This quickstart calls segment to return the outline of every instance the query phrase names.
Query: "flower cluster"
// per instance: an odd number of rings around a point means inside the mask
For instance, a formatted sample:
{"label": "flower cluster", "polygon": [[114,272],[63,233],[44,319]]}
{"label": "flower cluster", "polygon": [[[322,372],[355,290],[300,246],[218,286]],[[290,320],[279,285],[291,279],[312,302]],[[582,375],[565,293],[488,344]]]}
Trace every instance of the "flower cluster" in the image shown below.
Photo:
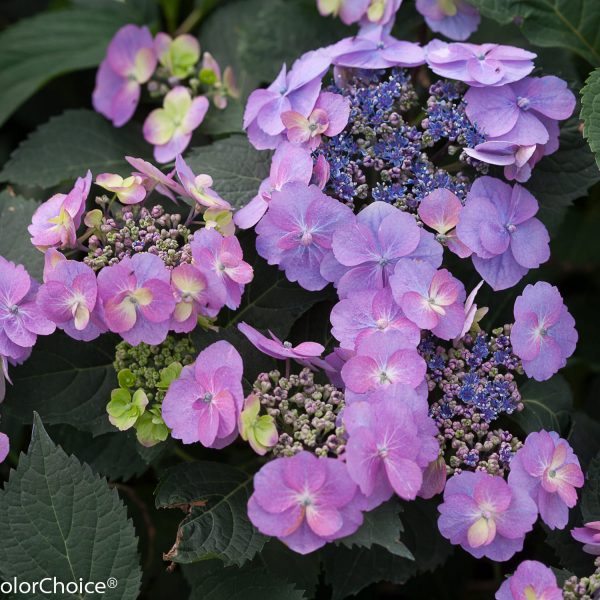
{"label": "flower cluster", "polygon": [[147,117],[144,126],[144,139],[154,145],[154,158],[161,163],[170,162],[187,148],[194,131],[202,122],[209,108],[211,97],[216,108],[223,109],[227,106],[227,97],[240,97],[230,66],[222,73],[217,61],[206,51],[202,58],[199,44],[195,37],[185,33],[173,39],[162,31],[153,38],[147,27],[127,25],[119,30],[112,39],[96,76],[96,83],[92,98],[95,110],[111,120],[115,127],[120,127],[131,119],[138,105],[144,84],[151,98],[162,101],[162,107],[154,109]]}

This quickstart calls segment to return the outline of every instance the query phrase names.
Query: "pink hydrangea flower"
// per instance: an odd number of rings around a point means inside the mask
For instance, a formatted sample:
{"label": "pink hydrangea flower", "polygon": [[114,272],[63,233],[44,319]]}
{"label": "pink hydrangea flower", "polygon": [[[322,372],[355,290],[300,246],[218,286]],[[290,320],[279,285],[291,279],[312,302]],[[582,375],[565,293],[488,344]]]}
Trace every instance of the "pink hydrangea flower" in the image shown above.
{"label": "pink hydrangea flower", "polygon": [[254,492],[248,502],[248,515],[253,524],[264,534],[276,537],[293,550],[302,554],[307,554],[322,547],[328,542],[347,536],[355,532],[362,523],[362,514],[354,501],[358,486],[350,479],[344,461],[330,458],[319,458],[308,452],[304,451],[288,458],[280,458],[266,463],[254,476]]}
{"label": "pink hydrangea flower", "polygon": [[0,355],[0,403],[3,402],[6,394],[6,382],[12,384],[8,371],[8,360],[6,356]]}
{"label": "pink hydrangea flower", "polygon": [[473,264],[480,275],[495,290],[503,290],[516,284],[528,271],[547,261],[550,255],[549,244],[549,234],[541,221],[533,216],[538,212],[538,202],[526,189],[517,184],[511,186],[498,179],[486,176],[476,179],[469,192],[457,226],[458,237],[473,253],[472,258]]}
{"label": "pink hydrangea flower", "polygon": [[577,457],[566,440],[560,438],[556,432],[543,431],[528,434],[523,447],[519,449],[511,461],[508,481],[513,486],[526,490],[538,506],[541,518],[551,529],[563,529],[568,521],[569,511],[577,502],[577,488],[582,487],[584,482],[584,476]]}
{"label": "pink hydrangea flower", "polygon": [[586,522],[584,527],[574,528],[571,532],[572,537],[576,540],[584,544],[583,550],[588,553],[596,556],[600,556],[600,521]]}
{"label": "pink hydrangea flower", "polygon": [[236,309],[240,304],[242,295],[245,285],[254,279],[252,266],[243,260],[243,253],[238,239],[233,236],[224,237],[214,229],[208,229],[204,228],[195,234],[191,245],[194,264],[206,277],[211,291],[216,298],[223,299],[224,304],[232,309]]}
{"label": "pink hydrangea flower", "polygon": [[202,122],[209,107],[209,101],[202,95],[192,99],[189,89],[182,86],[177,86],[168,92],[163,101],[163,107],[153,110],[146,119],[143,127],[144,139],[154,145],[154,159],[162,164],[171,161],[185,150],[189,144],[193,132]]}
{"label": "pink hydrangea flower", "polygon": [[339,67],[349,67],[363,69],[384,69],[396,66],[409,67],[414,67],[424,64],[425,60],[424,50],[417,44],[410,42],[397,40],[388,34],[384,26],[363,28],[358,35],[344,39],[329,48],[332,58],[333,64]]}
{"label": "pink hydrangea flower", "polygon": [[176,195],[185,196],[185,191],[179,183],[174,180],[175,169],[168,176],[155,166],[148,162],[140,158],[126,156],[125,159],[137,172],[131,173],[142,178],[142,183],[148,192],[155,190],[159,193],[169,198],[176,202]]}
{"label": "pink hydrangea flower", "polygon": [[98,275],[98,293],[103,304],[105,321],[110,331],[120,334],[125,341],[135,346],[142,342],[149,344],[158,344],[164,341],[168,332],[172,314],[175,308],[175,301],[170,285],[170,273],[159,256],[147,253],[135,254],[132,258],[125,257],[119,263],[103,268]]}
{"label": "pink hydrangea flower", "polygon": [[331,136],[337,135],[346,127],[350,113],[350,105],[348,100],[341,95],[329,92],[321,92],[312,111],[307,117],[296,111],[286,111],[281,114],[281,119],[286,128],[287,139],[294,144],[304,145],[312,151],[320,145],[322,135]]}
{"label": "pink hydrangea flower", "polygon": [[505,579],[495,596],[495,600],[562,600],[563,596],[562,590],[557,584],[556,576],[552,570],[539,562],[527,560],[520,563],[513,575]]}
{"label": "pink hydrangea flower", "polygon": [[10,448],[9,440],[8,436],[4,433],[0,431],[0,463],[4,462],[4,461],[8,455]]}
{"label": "pink hydrangea flower", "polygon": [[205,174],[195,175],[180,154],[176,158],[176,172],[186,194],[202,206],[211,209],[225,210],[227,211],[231,210],[230,204],[222,198],[212,189],[213,181],[212,177]]}
{"label": "pink hydrangea flower", "polygon": [[403,0],[317,0],[317,6],[319,11],[322,16],[327,16],[331,15],[336,16],[339,14],[340,18],[347,26],[360,21],[363,25],[372,23],[383,25],[390,23],[393,19]]}
{"label": "pink hydrangea flower", "polygon": [[399,306],[395,303],[390,288],[384,288],[379,290],[357,292],[342,300],[333,307],[330,317],[332,325],[332,334],[340,343],[341,348],[353,350],[364,339],[377,332],[400,331],[411,344],[417,345],[420,340],[420,329],[405,316]]}
{"label": "pink hydrangea flower", "polygon": [[427,401],[409,387],[402,385],[391,385],[382,390],[369,394],[364,401],[354,402],[345,409],[343,418],[348,437],[345,455],[349,474],[366,497],[366,505],[369,510],[390,498],[394,492],[405,500],[415,499],[422,486],[424,470],[439,454],[439,444],[436,439],[437,429],[429,415]]}
{"label": "pink hydrangea flower", "polygon": [[79,261],[63,259],[59,261],[51,268],[46,268],[44,272],[44,283],[38,291],[37,302],[40,311],[44,316],[66,332],[71,337],[78,340],[91,341],[107,330],[103,317],[103,311],[99,301],[96,276],[93,270],[87,265]]}
{"label": "pink hydrangea flower", "polygon": [[222,448],[232,442],[237,436],[238,418],[242,410],[244,401],[242,385],[243,365],[241,356],[229,342],[218,341],[200,352],[194,364],[184,367],[179,378],[171,383],[162,405],[162,416],[173,437],[187,444],[199,442],[204,446],[214,448]]}
{"label": "pink hydrangea flower", "polygon": [[538,282],[534,285],[529,284],[515,301],[514,312],[515,322],[511,331],[511,342],[515,354],[521,358],[525,372],[528,376],[540,381],[548,379],[566,364],[566,360],[574,352],[578,337],[574,319],[568,311],[557,288],[545,282]]}
{"label": "pink hydrangea flower", "polygon": [[459,41],[464,41],[478,28],[481,18],[478,10],[465,0],[416,0],[416,9],[424,16],[427,24],[432,31],[440,33],[451,39]]}
{"label": "pink hydrangea flower", "polygon": [[32,244],[42,250],[53,247],[70,248],[75,247],[77,242],[76,232],[81,223],[81,218],[85,209],[85,204],[91,185],[92,175],[89,170],[85,177],[77,179],[72,190],[67,194],[56,194],[40,205],[34,213],[28,230],[31,235]]}
{"label": "pink hydrangea flower", "polygon": [[273,191],[268,211],[256,227],[257,238],[256,247],[259,254],[271,264],[277,264],[286,274],[288,280],[297,282],[306,289],[313,291],[323,289],[329,281],[321,275],[320,267],[323,260],[331,251],[334,232],[345,230],[353,219],[353,213],[347,206],[326,195],[314,185],[308,186],[297,181],[285,185],[280,191]]}
{"label": "pink hydrangea flower", "polygon": [[437,508],[441,514],[438,520],[439,529],[442,535],[477,558],[485,556],[495,561],[506,561],[522,549],[525,536],[532,529],[537,517],[537,507],[526,491],[509,485],[502,477],[494,476],[482,471],[464,471],[447,480],[444,495],[444,502]]}
{"label": "pink hydrangea flower", "polygon": [[23,360],[28,355],[29,349],[35,345],[38,335],[48,335],[54,332],[56,326],[42,314],[36,302],[36,297],[39,285],[36,281],[31,278],[23,266],[14,264],[0,256],[0,355],[19,362]]}
{"label": "pink hydrangea flower", "polygon": [[440,40],[434,40],[426,46],[425,50],[427,63],[434,73],[444,77],[462,81],[473,87],[496,87],[522,79],[531,73],[534,67],[533,60],[537,55],[517,47],[492,44],[447,43]]}
{"label": "pink hydrangea flower", "polygon": [[155,37],[154,44],[157,57],[161,65],[167,69],[169,75],[177,79],[183,79],[193,74],[197,63],[200,58],[200,46],[198,40],[193,36],[189,34],[183,34],[178,36],[174,39],[164,32],[160,32]]}
{"label": "pink hydrangea flower", "polygon": [[102,173],[97,176],[95,183],[101,187],[115,194],[120,202],[126,205],[138,204],[144,201],[147,191],[143,183],[142,177],[138,175],[134,175],[124,178],[117,174],[109,173]]}
{"label": "pink hydrangea flower", "polygon": [[464,305],[465,317],[464,323],[460,334],[454,339],[460,339],[470,331],[473,325],[477,323],[488,311],[488,307],[483,307],[479,309],[477,304],[475,304],[475,297],[485,281],[481,281],[468,295]]}
{"label": "pink hydrangea flower", "polygon": [[138,104],[141,91],[141,85],[147,82],[155,71],[157,61],[152,36],[148,28],[131,25],[125,25],[115,35],[109,45],[106,57],[101,64],[96,76],[96,83],[92,98],[94,109],[113,122],[115,127],[120,127],[130,120]]}
{"label": "pink hydrangea flower", "polygon": [[287,142],[282,142],[277,148],[272,158],[269,177],[264,180],[259,187],[258,194],[245,206],[235,213],[234,218],[235,224],[242,229],[247,229],[254,226],[263,216],[267,210],[272,196],[272,191],[281,191],[284,185],[290,182],[298,182],[309,186],[313,172],[313,160],[309,150]]}
{"label": "pink hydrangea flower", "polygon": [[341,371],[342,379],[349,390],[355,393],[360,394],[383,388],[389,384],[402,383],[414,388],[421,384],[425,376],[426,368],[425,362],[416,350],[416,346],[411,339],[407,339],[403,333],[394,330],[383,333],[375,333],[359,342],[356,348],[356,354],[345,363]]}
{"label": "pink hydrangea flower", "polygon": [[437,232],[436,239],[447,246],[450,250],[461,258],[465,258],[471,255],[471,250],[457,238],[456,227],[460,219],[460,214],[463,208],[462,204],[457,196],[449,190],[443,188],[439,188],[431,192],[424,197],[419,204],[418,210],[418,214],[424,224]]}
{"label": "pink hydrangea flower", "polygon": [[444,491],[447,477],[447,467],[443,456],[439,456],[438,458],[430,462],[423,472],[423,483],[419,492],[418,496],[425,499],[429,499]]}
{"label": "pink hydrangea flower", "polygon": [[325,257],[321,266],[321,276],[337,285],[338,295],[342,298],[354,292],[364,290],[382,289],[386,286],[398,260],[404,257],[423,259],[436,268],[441,264],[443,249],[432,234],[418,227],[413,217],[384,202],[377,201],[364,208],[349,224],[342,228],[337,228],[333,235],[331,245],[333,253],[329,256]]}
{"label": "pink hydrangea flower", "polygon": [[400,259],[397,263],[393,274],[390,278],[390,284],[395,301],[400,306],[406,317],[422,329],[428,329],[438,337],[445,340],[453,339],[461,332],[465,319],[465,312],[464,305],[466,294],[463,284],[455,278],[445,269],[437,270],[425,262],[409,259]]}
{"label": "pink hydrangea flower", "polygon": [[258,150],[267,149],[275,149],[282,140],[285,127],[281,118],[282,112],[293,111],[307,117],[313,109],[321,89],[321,80],[331,63],[329,53],[324,51],[316,51],[305,54],[296,61],[288,73],[284,64],[277,77],[267,89],[259,89],[252,92],[249,96],[244,115],[243,128],[247,130],[248,138],[253,146]]}
{"label": "pink hydrangea flower", "polygon": [[344,349],[340,347],[335,347],[332,352],[325,357],[325,362],[329,365],[329,369],[327,371],[327,375],[332,385],[338,388],[344,388],[345,386],[341,376],[341,371],[345,363],[355,354],[354,350]]}
{"label": "pink hydrangea flower", "polygon": [[215,106],[221,110],[226,108],[228,104],[228,97],[240,99],[241,93],[236,81],[233,70],[230,66],[227,66],[222,73],[219,64],[209,52],[204,52],[201,71],[210,71],[215,80],[212,86],[212,99]]}

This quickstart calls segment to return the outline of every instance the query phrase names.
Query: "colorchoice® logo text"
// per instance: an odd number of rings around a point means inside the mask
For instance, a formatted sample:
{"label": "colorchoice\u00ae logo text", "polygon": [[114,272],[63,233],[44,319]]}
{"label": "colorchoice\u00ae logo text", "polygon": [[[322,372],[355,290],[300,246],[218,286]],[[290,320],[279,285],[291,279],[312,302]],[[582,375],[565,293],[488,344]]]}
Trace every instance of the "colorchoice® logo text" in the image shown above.
{"label": "colorchoice\u00ae logo text", "polygon": [[48,595],[69,593],[70,594],[86,594],[90,595],[95,594],[105,594],[107,590],[116,588],[118,584],[116,578],[111,577],[104,581],[92,582],[90,581],[84,582],[82,578],[77,581],[64,582],[60,581],[55,577],[51,578],[47,577],[37,581],[31,582],[18,580],[16,577],[11,580],[0,583],[0,592],[6,594],[12,594],[16,593],[25,594],[43,594]]}

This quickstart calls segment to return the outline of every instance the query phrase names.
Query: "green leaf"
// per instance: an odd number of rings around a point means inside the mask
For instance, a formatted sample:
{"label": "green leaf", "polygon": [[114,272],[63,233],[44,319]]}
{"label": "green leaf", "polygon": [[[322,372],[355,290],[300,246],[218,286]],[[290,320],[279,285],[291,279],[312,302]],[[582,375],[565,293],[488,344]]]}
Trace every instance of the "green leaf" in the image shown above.
{"label": "green leaf", "polygon": [[564,217],[568,207],[577,199],[586,195],[589,188],[600,180],[600,172],[597,167],[594,158],[580,132],[578,119],[573,117],[562,126],[560,136],[560,148],[553,154],[545,157],[537,164],[533,170],[531,179],[524,185],[537,199],[540,205],[538,216],[552,233],[556,233]]}
{"label": "green leaf", "polygon": [[258,152],[250,144],[245,136],[235,135],[208,145],[192,149],[186,160],[193,172],[208,174],[213,178],[215,190],[235,207],[241,207],[248,203],[256,194],[262,180],[268,176],[270,167],[270,152]]}
{"label": "green leaf", "polygon": [[572,406],[572,393],[569,385],[562,375],[556,375],[550,379],[541,383],[530,378],[520,389],[524,408],[521,412],[512,414],[510,418],[519,425],[526,434],[543,429],[548,431],[565,432],[569,425]]}
{"label": "green leaf", "polygon": [[110,122],[100,115],[88,109],[67,110],[43,124],[18,146],[0,173],[0,180],[27,186],[38,186],[45,189],[85,174],[89,168],[94,175],[104,172],[115,172],[123,175],[132,171],[131,167],[124,159],[125,155],[147,157],[150,148],[144,141],[139,124],[131,123],[122,128],[114,128]]}
{"label": "green leaf", "polygon": [[591,462],[586,474],[586,481],[581,496],[580,507],[584,523],[600,520],[600,453]]}
{"label": "green leaf", "polygon": [[0,34],[0,125],[28,98],[50,80],[59,75],[96,66],[104,57],[107,45],[116,31],[125,24],[137,22],[137,14],[124,3],[118,2],[97,1],[60,11],[49,11],[20,21]]}
{"label": "green leaf", "polygon": [[[105,582],[111,577],[117,579],[117,588],[107,590],[103,597],[109,599],[135,600],[138,594],[141,577],[135,532],[126,510],[116,491],[112,489],[86,465],[54,444],[44,429],[39,415],[35,414],[31,443],[26,455],[21,455],[16,471],[11,471],[9,480],[0,494],[0,532],[3,542],[0,548],[0,576],[7,581],[15,577],[23,581],[36,582],[48,576],[63,582]],[[70,593],[56,596],[62,598],[82,599],[83,595]]]}
{"label": "green leaf", "polygon": [[216,136],[227,135],[235,133],[242,134],[242,128],[244,107],[240,100],[230,98],[227,107],[221,110],[213,106],[208,112],[205,118],[199,128],[199,132],[207,135]]}
{"label": "green leaf", "polygon": [[11,370],[12,386],[8,385],[3,410],[23,423],[31,423],[32,410],[38,411],[47,424],[66,424],[95,435],[116,431],[107,418],[106,407],[112,389],[118,387],[116,375],[112,365],[116,340],[114,336],[104,335],[92,342],[75,341],[61,332],[48,336],[40,336],[29,359],[23,364]]}
{"label": "green leaf", "polygon": [[582,411],[576,411],[573,415],[571,429],[568,435],[568,440],[578,458],[582,468],[585,472],[592,460],[600,451],[600,423]]}
{"label": "green leaf", "polygon": [[303,600],[305,596],[303,591],[295,589],[293,585],[279,577],[275,577],[263,567],[251,565],[246,565],[242,568],[232,567],[224,567],[219,560],[208,560],[192,565],[184,566],[184,572],[192,590],[189,600]]}
{"label": "green leaf", "polygon": [[584,136],[587,140],[596,157],[596,163],[600,168],[600,66],[590,74],[583,89],[581,91],[581,101],[582,105],[580,117],[583,121],[584,125]]}
{"label": "green leaf", "polygon": [[297,284],[290,282],[278,268],[270,265],[256,253],[255,236],[254,231],[247,231],[238,235],[243,250],[244,260],[250,263],[254,270],[254,278],[245,288],[240,307],[234,311],[224,309],[219,316],[219,322],[228,327],[244,321],[259,329],[269,329],[281,337],[286,337],[295,321],[315,304],[333,295],[332,287],[316,292],[307,291]]}
{"label": "green leaf", "polygon": [[26,199],[20,196],[12,195],[5,189],[0,194],[0,255],[9,260],[25,266],[30,275],[41,281],[44,263],[43,254],[32,245],[27,228],[38,205],[35,201]]}
{"label": "green leaf", "polygon": [[413,555],[400,540],[404,528],[399,516],[402,511],[402,507],[398,499],[394,498],[369,512],[364,513],[364,522],[357,532],[339,541],[339,543],[348,548],[355,546],[366,548],[370,548],[375,545],[382,547],[394,555],[414,560]]}
{"label": "green leaf", "polygon": [[180,465],[168,470],[161,480],[155,493],[157,508],[184,508],[188,513],[179,526],[175,543],[169,552],[164,555],[165,559],[180,563],[187,563],[214,558],[220,559],[226,566],[241,565],[250,560],[261,550],[268,538],[259,533],[248,519],[246,506],[252,489],[252,476],[225,464],[202,461]]}
{"label": "green leaf", "polygon": [[600,65],[600,3],[596,0],[468,0],[474,5],[479,8],[482,14],[504,24],[512,21],[519,24],[523,33],[531,43],[544,47],[561,47],[575,52],[595,66]]}

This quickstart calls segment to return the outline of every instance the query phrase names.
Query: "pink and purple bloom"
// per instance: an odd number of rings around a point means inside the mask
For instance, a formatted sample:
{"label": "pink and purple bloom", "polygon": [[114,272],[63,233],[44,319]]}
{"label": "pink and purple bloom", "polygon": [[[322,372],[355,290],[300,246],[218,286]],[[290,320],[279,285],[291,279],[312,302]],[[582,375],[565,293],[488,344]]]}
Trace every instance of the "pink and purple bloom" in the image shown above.
{"label": "pink and purple bloom", "polygon": [[212,189],[213,181],[212,177],[205,174],[195,175],[180,154],[176,158],[176,169],[177,175],[187,195],[201,205],[209,209],[215,209],[228,211],[231,210],[230,204],[222,198]]}
{"label": "pink and purple bloom", "polygon": [[35,345],[38,335],[49,335],[55,331],[55,324],[42,314],[36,302],[36,297],[39,285],[27,272],[23,266],[14,264],[0,256],[0,355],[17,362],[21,362],[28,355],[29,349]]}
{"label": "pink and purple bloom", "polygon": [[341,370],[341,376],[348,389],[356,394],[362,394],[383,388],[391,384],[399,383],[407,385],[412,388],[418,387],[424,380],[426,369],[426,363],[418,353],[412,339],[408,339],[402,332],[393,330],[385,333],[379,332],[373,334],[360,341],[356,347],[356,354],[345,363]]}
{"label": "pink and purple bloom", "polygon": [[397,66],[406,67],[415,67],[425,63],[425,57],[423,49],[416,43],[398,40],[387,33],[386,28],[379,26],[362,29],[355,37],[346,38],[335,44],[328,49],[332,57],[333,64],[339,67],[349,67],[363,69],[385,69]]}
{"label": "pink and purple bloom", "polygon": [[586,522],[584,527],[574,528],[571,532],[572,537],[576,540],[584,544],[583,550],[588,553],[596,556],[600,556],[600,521]]}
{"label": "pink and purple bloom", "polygon": [[494,87],[518,81],[530,74],[534,67],[533,60],[538,55],[516,47],[493,44],[485,44],[479,45],[464,43],[447,43],[440,40],[433,40],[425,48],[427,62],[432,71],[442,77],[454,79],[464,82],[473,87]]}
{"label": "pink and purple bloom", "polygon": [[154,165],[140,158],[126,156],[125,159],[137,172],[131,173],[142,178],[142,183],[148,192],[155,190],[159,193],[169,198],[176,202],[176,195],[185,195],[185,191],[179,183],[174,180],[174,170],[168,175],[164,173]]}
{"label": "pink and purple bloom", "polygon": [[240,305],[242,295],[245,285],[254,279],[252,266],[243,260],[243,252],[238,239],[234,236],[223,237],[217,230],[204,228],[195,234],[191,246],[194,266],[206,277],[211,292],[227,306],[233,310]]}
{"label": "pink and purple bloom", "polygon": [[432,31],[439,33],[453,40],[464,41],[478,28],[481,18],[478,10],[465,0],[416,0],[416,9],[424,16],[427,24]]}
{"label": "pink and purple bloom", "polygon": [[144,201],[146,197],[147,191],[143,183],[143,178],[139,175],[134,175],[124,178],[117,174],[109,173],[102,173],[97,176],[95,183],[99,186],[115,194],[118,199],[122,204],[129,205],[138,204]]}
{"label": "pink and purple bloom", "polygon": [[285,112],[294,111],[308,118],[313,109],[321,90],[321,80],[331,63],[330,55],[324,51],[308,52],[297,60],[288,74],[285,64],[274,82],[266,89],[257,89],[249,96],[245,111],[243,125],[253,146],[258,149],[275,149],[282,140],[285,127],[280,116]]}
{"label": "pink and purple bloom", "polygon": [[164,32],[160,32],[155,36],[154,45],[157,58],[161,65],[167,69],[168,73],[177,79],[183,79],[193,74],[196,64],[200,58],[200,46],[197,39],[193,36],[189,34],[183,34],[178,36],[174,39]]}
{"label": "pink and purple bloom", "polygon": [[495,561],[507,561],[522,548],[526,533],[532,530],[537,517],[537,507],[525,490],[511,486],[501,477],[491,475],[483,471],[463,471],[447,480],[444,495],[444,502],[437,508],[441,514],[438,520],[438,526],[442,535],[477,558],[485,556]]}
{"label": "pink and purple bloom", "polygon": [[429,264],[423,261],[408,259],[400,259],[397,263],[393,274],[390,278],[390,284],[395,301],[401,308],[407,318],[420,328],[429,330],[439,338],[448,340],[454,338],[461,332],[465,319],[465,310],[464,305],[466,294],[463,284],[455,278],[445,269],[437,270]]}
{"label": "pink and purple bloom", "polygon": [[85,177],[77,179],[72,190],[67,194],[56,194],[39,206],[33,215],[32,222],[28,228],[33,245],[42,250],[53,247],[70,248],[75,247],[77,243],[77,237],[76,232],[80,225],[86,202],[91,187],[92,175],[89,170]]}
{"label": "pink and purple bloom", "polygon": [[354,533],[362,523],[363,517],[354,500],[357,493],[357,486],[350,478],[343,461],[331,458],[318,458],[309,452],[303,451],[291,457],[276,459],[265,464],[254,477],[254,492],[248,501],[248,514],[251,521],[263,534],[276,537],[293,550],[302,554],[313,552],[327,543]]}
{"label": "pink and purple bloom", "polygon": [[51,269],[46,268],[44,274],[44,283],[38,291],[37,302],[39,310],[44,316],[66,332],[71,337],[78,340],[91,341],[107,330],[102,314],[102,307],[98,299],[98,289],[96,276],[90,266],[78,261],[65,259],[57,262]]}
{"label": "pink and purple bloom", "polygon": [[272,196],[272,191],[280,191],[285,184],[292,182],[298,182],[307,185],[311,182],[313,171],[313,160],[309,150],[287,142],[282,142],[277,148],[272,158],[269,177],[261,183],[257,194],[250,202],[235,213],[234,218],[235,224],[242,229],[247,229],[254,226],[263,216],[267,210]]}
{"label": "pink and purple bloom", "polygon": [[170,428],[172,437],[188,444],[199,442],[205,447],[222,448],[229,444],[237,437],[238,418],[242,410],[244,401],[242,385],[243,365],[241,356],[229,342],[218,341],[204,349],[193,364],[184,367],[179,378],[171,383],[162,405],[162,416],[166,425]]}
{"label": "pink and purple bloom", "polygon": [[334,306],[331,312],[332,334],[340,343],[341,348],[352,350],[364,339],[377,332],[400,331],[410,343],[416,347],[420,340],[420,329],[404,315],[401,309],[394,301],[391,290],[387,287],[380,290],[366,290],[350,294],[347,298],[343,299]]}
{"label": "pink and purple bloom", "polygon": [[191,139],[193,131],[201,124],[209,107],[209,101],[204,96],[199,96],[192,99],[190,92],[186,87],[178,86],[167,92],[163,102],[163,107],[153,110],[146,119],[143,127],[144,139],[154,145],[154,159],[161,163],[170,162],[187,148]]}
{"label": "pink and purple bloom", "polygon": [[371,23],[381,25],[385,25],[394,19],[395,15],[403,0],[317,0],[317,6],[321,16],[338,15],[344,24],[349,25],[360,21],[364,25]]}
{"label": "pink and purple bloom", "polygon": [[527,491],[538,507],[542,520],[552,529],[563,529],[567,524],[570,510],[577,502],[577,488],[582,487],[584,482],[584,476],[577,457],[566,440],[560,438],[556,432],[549,432],[542,430],[528,435],[522,448],[517,451],[510,464],[509,484]]}
{"label": "pink and purple bloom", "polygon": [[528,77],[516,82],[497,87],[471,87],[465,96],[466,113],[471,122],[486,136],[486,141],[502,141],[525,146],[547,143],[553,130],[551,123],[568,118],[573,112],[576,102],[574,94],[568,89],[565,81],[553,76],[547,76],[539,78]]}
{"label": "pink and purple bloom", "polygon": [[342,95],[329,92],[321,92],[312,111],[307,117],[296,111],[286,111],[281,114],[281,119],[286,129],[286,137],[291,143],[304,146],[313,152],[320,144],[322,135],[331,137],[337,135],[346,127],[350,113],[350,105],[348,100]]}
{"label": "pink and purple bloom", "polygon": [[574,352],[578,337],[574,319],[568,311],[557,288],[545,282],[538,282],[534,285],[528,284],[522,294],[515,300],[514,311],[515,320],[511,332],[511,343],[515,354],[521,358],[526,375],[540,381],[548,379],[566,364],[566,360]]}
{"label": "pink and purple bloom", "polygon": [[268,211],[256,227],[257,238],[256,247],[259,254],[271,264],[276,264],[284,271],[288,280],[297,282],[306,289],[311,291],[323,289],[329,281],[320,273],[321,262],[331,251],[334,232],[342,231],[350,225],[354,217],[350,209],[336,200],[326,195],[315,185],[308,185],[296,181],[284,185],[281,190],[273,192]]}
{"label": "pink and purple bloom", "polygon": [[562,600],[563,596],[562,590],[557,584],[556,576],[550,568],[537,561],[533,561],[528,560],[520,563],[514,574],[507,578],[496,593],[495,600]]}
{"label": "pink and purple bloom", "polygon": [[512,186],[497,179],[485,176],[475,180],[468,195],[457,226],[458,237],[473,253],[472,258],[474,266],[483,279],[495,290],[506,289],[516,284],[531,268],[535,268],[547,261],[550,255],[548,233],[541,221],[534,217],[538,210],[538,202],[527,190],[518,184]]}
{"label": "pink and purple bloom", "polygon": [[126,342],[134,346],[142,342],[149,344],[159,344],[167,337],[172,314],[175,308],[175,301],[170,284],[170,273],[163,262],[158,256],[148,253],[140,253],[130,258],[126,256],[119,263],[103,268],[98,275],[98,293],[103,305],[105,321],[110,331],[120,334]]}
{"label": "pink and purple bloom", "polygon": [[115,127],[119,127],[125,124],[133,116],[139,101],[141,90],[141,85],[147,82],[155,71],[157,60],[154,49],[154,44],[151,33],[147,27],[140,27],[133,25],[125,25],[115,35],[109,45],[106,57],[101,64],[96,76],[96,83],[92,98],[94,109],[113,122]]}
{"label": "pink and purple bloom", "polygon": [[382,201],[377,201],[366,207],[349,223],[334,232],[331,245],[333,253],[324,259],[321,269],[321,274],[326,280],[334,282],[341,298],[357,291],[379,289],[385,288],[398,260],[405,257],[422,259],[436,268],[441,264],[443,249],[431,233],[419,228],[412,216]]}
{"label": "pink and purple bloom", "polygon": [[4,461],[8,455],[10,449],[10,445],[8,436],[4,432],[0,432],[0,463],[4,462]]}

